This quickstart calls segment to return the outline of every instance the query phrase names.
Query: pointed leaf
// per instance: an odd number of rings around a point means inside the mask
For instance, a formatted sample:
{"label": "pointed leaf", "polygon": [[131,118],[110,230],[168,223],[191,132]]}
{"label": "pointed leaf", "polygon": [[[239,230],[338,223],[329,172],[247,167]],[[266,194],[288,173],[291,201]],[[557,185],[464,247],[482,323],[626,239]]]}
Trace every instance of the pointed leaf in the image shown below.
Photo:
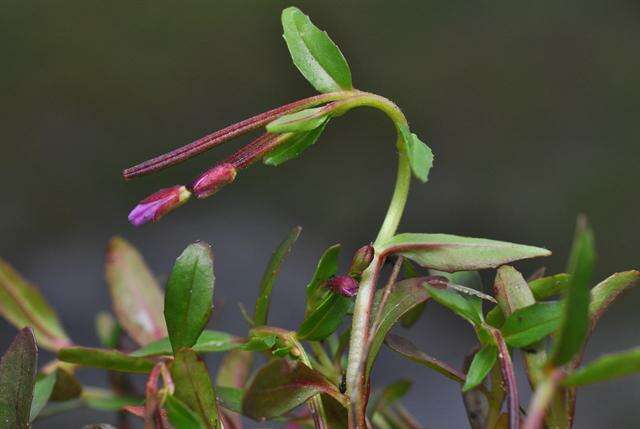
{"label": "pointed leaf", "polygon": [[325,118],[324,122],[312,130],[304,132],[297,132],[290,137],[283,143],[277,146],[263,157],[263,163],[267,165],[277,167],[285,162],[298,157],[303,152],[311,146],[314,145],[324,130],[328,122],[328,118]]}
{"label": "pointed leaf", "polygon": [[323,290],[320,289],[325,282],[337,273],[338,267],[338,260],[341,248],[341,244],[336,244],[327,249],[323,254],[320,259],[313,277],[309,284],[306,286],[307,304],[307,312],[316,308],[319,302],[319,298],[322,294]]}
{"label": "pointed leaf", "polygon": [[560,328],[556,337],[550,362],[555,366],[560,366],[570,361],[581,349],[588,334],[589,324],[589,315],[590,295],[589,286],[594,268],[595,256],[595,248],[593,234],[584,218],[580,218],[578,224],[567,271],[570,275],[570,279],[563,305],[564,309]]}
{"label": "pointed leaf", "polygon": [[424,183],[428,181],[428,175],[433,165],[434,157],[430,148],[417,137],[417,135],[410,132],[408,126],[401,124],[397,124],[398,129],[403,138],[407,149],[406,152],[413,174],[417,179]]}
{"label": "pointed leaf", "polygon": [[227,409],[236,413],[242,413],[242,403],[245,392],[243,389],[223,386],[216,386],[215,391],[216,389],[217,398],[221,406]]}
{"label": "pointed leaf", "polygon": [[168,395],[165,404],[169,420],[176,429],[205,429],[209,426],[205,425],[200,417],[181,401],[173,395]]}
{"label": "pointed leaf", "polygon": [[520,272],[510,266],[506,265],[500,267],[497,272],[494,284],[494,293],[504,314],[509,315],[517,310],[531,305],[535,303],[535,299],[526,281]]}
{"label": "pointed leaf", "polygon": [[187,349],[181,349],[175,355],[175,359],[171,364],[170,369],[175,387],[175,397],[180,400],[196,413],[206,423],[206,427],[212,428],[216,426],[217,418],[218,420],[216,398],[207,369],[204,363],[193,350]]}
{"label": "pointed leaf", "polygon": [[272,290],[284,259],[290,252],[301,231],[301,227],[293,227],[286,239],[281,243],[272,255],[261,281],[259,295],[255,305],[254,318],[254,322],[256,326],[266,325],[267,322]]}
{"label": "pointed leaf", "polygon": [[39,346],[51,351],[55,351],[62,347],[70,345],[71,343],[56,314],[46,301],[37,288],[30,284],[4,260],[0,259],[0,314],[19,329],[29,326],[33,329]]}
{"label": "pointed leaf", "polygon": [[496,363],[497,359],[497,347],[490,345],[485,345],[475,354],[468,371],[465,382],[462,388],[462,392],[467,392],[481,384]]}
{"label": "pointed leaf", "polygon": [[521,348],[526,347],[539,341],[548,335],[556,331],[559,325],[562,315],[562,306],[560,302],[539,302],[515,311],[509,316],[501,327],[501,331],[505,341],[509,346]]}
{"label": "pointed leaf", "polygon": [[36,379],[36,381],[33,393],[33,398],[31,404],[29,421],[33,422],[40,412],[48,402],[54,387],[56,380],[56,371],[49,374],[43,374]]}
{"label": "pointed leaf", "polygon": [[[204,330],[191,349],[199,353],[221,352],[234,349],[240,347],[243,343],[241,338],[232,335],[224,332],[211,330]],[[168,355],[173,353],[169,338],[164,338],[154,342],[129,354],[131,356],[142,357]]]}
{"label": "pointed leaf", "polygon": [[313,108],[302,110],[297,112],[282,116],[266,125],[266,130],[271,133],[301,132],[313,130],[324,124],[328,118],[329,111],[326,106]]}
{"label": "pointed leaf", "polygon": [[400,336],[392,334],[388,334],[385,340],[387,346],[407,359],[431,369],[432,369],[450,379],[460,383],[464,383],[466,378],[465,374],[450,366],[450,365],[428,355],[420,350],[409,340]]}
{"label": "pointed leaf", "polygon": [[290,361],[283,359],[275,359],[268,363],[258,370],[250,384],[243,401],[243,414],[256,420],[268,419],[280,416],[302,404],[316,394],[324,393],[328,394],[346,406],[348,402],[347,398],[339,392],[338,388],[317,371],[310,368],[298,361]]}
{"label": "pointed leaf", "polygon": [[640,272],[634,270],[614,274],[601,282],[591,290],[591,297],[589,307],[589,313],[591,320],[591,330],[599,319],[609,306],[625,291],[637,283],[640,278]]}
{"label": "pointed leaf", "polygon": [[640,348],[635,348],[627,351],[614,354],[605,355],[570,374],[564,379],[563,384],[566,386],[576,387],[609,380],[629,375],[640,372]]}
{"label": "pointed leaf", "polygon": [[298,330],[298,338],[311,341],[322,341],[334,332],[343,322],[346,315],[352,307],[352,300],[339,294],[331,293],[323,302],[319,304],[317,308],[308,314]]}
{"label": "pointed leaf", "polygon": [[209,319],[212,309],[213,292],[215,279],[213,267],[213,258],[210,247],[207,243],[198,242],[188,246],[176,261],[168,283],[165,298],[165,308],[164,312],[171,344],[174,352],[195,345]]}
{"label": "pointed leaf", "polygon": [[0,360],[0,421],[5,428],[29,428],[30,413],[37,368],[37,350],[33,332],[29,327],[20,330],[7,350]]}
{"label": "pointed leaf", "polygon": [[482,306],[480,298],[473,296],[464,296],[451,290],[445,289],[441,289],[425,284],[425,287],[434,301],[448,308],[474,325],[481,325],[483,321]]}
{"label": "pointed leaf", "polygon": [[[405,314],[412,309],[421,304],[426,302],[431,297],[423,286],[424,278],[413,278],[398,282],[393,288],[387,299],[381,314],[381,318],[376,331],[373,335],[369,351],[367,362],[366,373],[369,374],[381,346],[386,336],[397,321]],[[372,310],[372,314],[377,314],[379,304],[382,298],[383,291],[381,290],[376,293]]]}
{"label": "pointed leaf", "polygon": [[551,276],[539,278],[529,282],[529,286],[536,300],[543,300],[564,293],[569,283],[569,275],[565,273],[562,273]]}
{"label": "pointed leaf", "polygon": [[162,293],[153,275],[150,271],[142,257],[134,247],[122,238],[115,237],[110,242],[107,249],[105,270],[114,312],[120,324],[134,341],[143,346],[155,340],[168,336],[163,315],[163,300]]}
{"label": "pointed leaf", "polygon": [[58,353],[58,359],[64,362],[74,363],[84,366],[106,369],[116,371],[136,373],[147,373],[151,371],[154,365],[153,361],[143,358],[130,356],[118,351],[114,350],[80,347],[62,348]]}
{"label": "pointed leaf", "polygon": [[294,64],[308,81],[320,92],[331,92],[352,89],[351,73],[348,64],[339,49],[326,33],[317,28],[304,13],[294,7],[289,7],[282,12],[282,22],[285,40]]}
{"label": "pointed leaf", "polygon": [[386,255],[393,254],[399,254],[408,258],[422,266],[448,272],[476,270],[497,267],[504,264],[518,260],[551,255],[548,250],[535,247],[485,239],[472,238],[443,234],[425,234],[403,233],[395,236],[381,246],[381,253]]}

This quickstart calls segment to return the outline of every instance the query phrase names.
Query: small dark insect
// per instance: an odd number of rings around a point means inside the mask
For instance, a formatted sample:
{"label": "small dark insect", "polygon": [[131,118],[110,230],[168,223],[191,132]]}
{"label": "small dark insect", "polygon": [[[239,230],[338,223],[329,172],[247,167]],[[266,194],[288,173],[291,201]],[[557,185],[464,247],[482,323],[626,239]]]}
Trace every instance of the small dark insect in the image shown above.
{"label": "small dark insect", "polygon": [[347,389],[346,384],[346,373],[343,372],[339,388],[340,392],[344,394],[344,392],[345,394]]}

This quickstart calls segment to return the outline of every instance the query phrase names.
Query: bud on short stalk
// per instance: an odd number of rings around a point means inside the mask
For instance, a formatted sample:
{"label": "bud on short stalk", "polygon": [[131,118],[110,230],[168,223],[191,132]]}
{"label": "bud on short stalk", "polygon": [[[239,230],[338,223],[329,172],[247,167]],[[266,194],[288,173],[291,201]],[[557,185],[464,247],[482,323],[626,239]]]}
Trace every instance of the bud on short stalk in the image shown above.
{"label": "bud on short stalk", "polygon": [[191,187],[194,194],[197,198],[205,198],[212,195],[224,186],[234,181],[237,173],[236,167],[229,163],[224,163],[215,166],[204,173],[197,179],[194,182]]}
{"label": "bud on short stalk", "polygon": [[367,244],[356,251],[351,262],[349,270],[349,275],[354,276],[360,276],[365,269],[367,269],[373,259],[374,255],[374,249],[371,244]]}
{"label": "bud on short stalk", "polygon": [[129,221],[135,226],[140,226],[149,222],[155,222],[168,213],[186,202],[191,196],[191,192],[185,186],[177,185],[170,188],[161,189],[140,202],[130,213],[128,217]]}
{"label": "bud on short stalk", "polygon": [[358,288],[358,282],[352,277],[345,275],[341,275],[339,276],[335,276],[331,278],[326,282],[325,286],[332,291],[346,297],[353,297],[357,294]]}

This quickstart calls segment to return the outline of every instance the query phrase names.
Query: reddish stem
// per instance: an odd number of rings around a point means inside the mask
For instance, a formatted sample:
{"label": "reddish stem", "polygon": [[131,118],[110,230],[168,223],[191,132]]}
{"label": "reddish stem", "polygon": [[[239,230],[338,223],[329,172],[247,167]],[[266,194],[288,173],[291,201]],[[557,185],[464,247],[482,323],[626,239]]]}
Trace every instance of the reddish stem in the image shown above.
{"label": "reddish stem", "polygon": [[508,348],[501,333],[496,329],[492,329],[491,332],[496,342],[498,349],[501,372],[508,396],[509,428],[514,429],[520,429],[520,407],[519,398],[513,364]]}

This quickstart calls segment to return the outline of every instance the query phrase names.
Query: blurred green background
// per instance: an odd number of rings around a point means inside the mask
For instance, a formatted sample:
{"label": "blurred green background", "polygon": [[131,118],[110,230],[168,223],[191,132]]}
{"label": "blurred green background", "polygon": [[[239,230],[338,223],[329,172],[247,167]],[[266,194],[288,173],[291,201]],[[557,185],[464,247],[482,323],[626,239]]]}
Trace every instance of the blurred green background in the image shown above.
{"label": "blurred green background", "polygon": [[[237,183],[208,200],[187,205],[158,224],[135,230],[126,223],[127,212],[139,199],[161,187],[188,181],[243,142],[236,142],[165,172],[127,183],[119,175],[124,167],[171,149],[242,118],[314,93],[290,62],[281,34],[279,12],[292,1],[45,1],[3,0],[0,4],[0,99],[2,131],[0,166],[3,196],[0,213],[0,254],[40,287],[59,312],[73,339],[84,345],[97,345],[91,322],[96,311],[110,307],[102,273],[103,248],[111,235],[122,235],[140,247],[158,276],[165,277],[174,259],[188,243],[200,238],[213,244],[217,270],[215,326],[241,335],[245,329],[235,302],[252,305],[259,279],[271,251],[292,225],[305,228],[276,288],[273,322],[294,329],[303,317],[303,290],[324,247],[341,241],[348,253],[372,239],[385,212],[395,173],[393,129],[380,113],[362,109],[332,123],[318,144],[298,159],[276,169],[258,166],[241,174]],[[401,230],[417,232],[449,232],[550,247],[555,255],[544,262],[550,270],[563,270],[577,213],[587,213],[596,231],[599,253],[598,280],[613,272],[638,267],[638,232],[640,135],[640,4],[636,1],[582,1],[559,2],[375,1],[293,1],[334,38],[349,61],[356,87],[388,96],[404,109],[415,132],[431,145],[437,159],[428,185],[415,184]],[[467,426],[457,385],[384,351],[374,375],[378,387],[399,377],[416,378],[406,405],[430,428],[458,428]],[[583,389],[579,391],[576,428],[631,427],[639,424],[639,376]],[[410,336],[425,350],[457,366],[475,341],[467,325],[433,305]],[[640,344],[639,318],[640,291],[626,295],[602,321],[587,350],[587,361],[605,351],[625,349]],[[75,427],[97,421],[114,421],[112,416],[82,411],[35,427]],[[3,350],[16,330],[1,321]],[[104,375],[89,370],[81,375],[91,382],[104,383]],[[536,266],[524,264],[525,273]]]}

